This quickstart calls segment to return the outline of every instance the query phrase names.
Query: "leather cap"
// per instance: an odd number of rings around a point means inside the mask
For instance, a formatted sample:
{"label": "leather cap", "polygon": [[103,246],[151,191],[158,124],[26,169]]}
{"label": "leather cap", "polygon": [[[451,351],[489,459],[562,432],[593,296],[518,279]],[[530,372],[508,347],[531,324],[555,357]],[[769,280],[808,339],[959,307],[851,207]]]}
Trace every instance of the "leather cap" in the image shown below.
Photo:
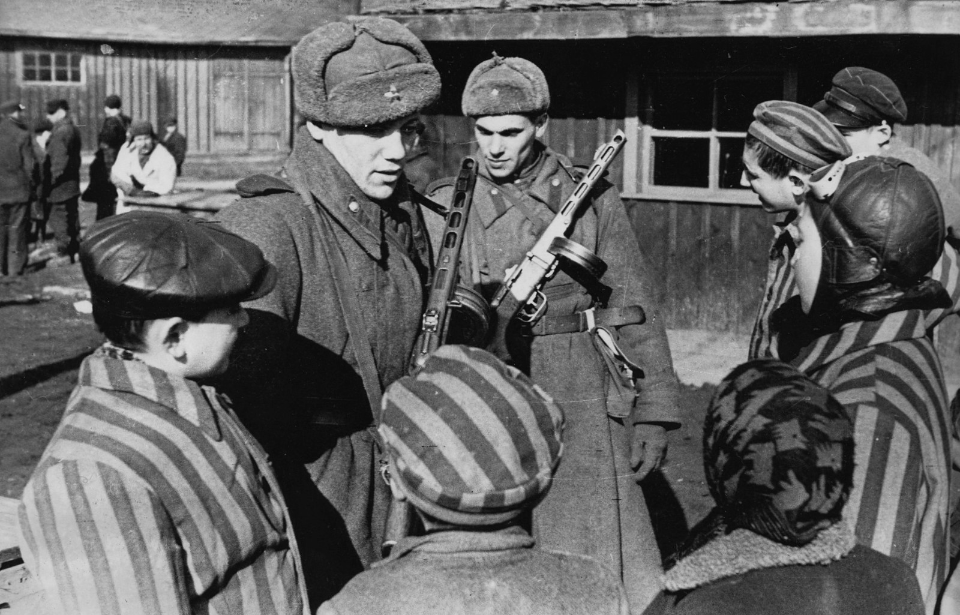
{"label": "leather cap", "polygon": [[147,320],[192,314],[262,297],[270,292],[276,283],[277,272],[256,245],[224,229],[217,223],[205,222],[185,215],[135,211],[100,220],[91,227],[80,246],[80,261],[96,308],[122,318]]}
{"label": "leather cap", "polygon": [[[937,191],[929,178],[909,164],[893,158],[869,157],[847,165],[833,195],[824,201],[808,199],[823,245],[822,283],[837,285],[858,284],[879,280],[889,281],[902,287],[914,285],[928,274],[941,256],[946,233],[942,207]],[[829,168],[817,170],[811,177],[811,183],[817,181]]]}
{"label": "leather cap", "polygon": [[832,87],[814,107],[823,114],[835,125],[846,128],[859,129],[881,124],[885,120],[888,124],[901,123],[907,120],[907,107],[898,88],[890,78],[879,72],[864,67],[847,67],[838,72],[832,79]]}
{"label": "leather cap", "polygon": [[3,115],[15,113],[13,112],[22,111],[26,108],[21,104],[19,100],[10,100],[3,102],[0,106],[0,113],[5,114]]}

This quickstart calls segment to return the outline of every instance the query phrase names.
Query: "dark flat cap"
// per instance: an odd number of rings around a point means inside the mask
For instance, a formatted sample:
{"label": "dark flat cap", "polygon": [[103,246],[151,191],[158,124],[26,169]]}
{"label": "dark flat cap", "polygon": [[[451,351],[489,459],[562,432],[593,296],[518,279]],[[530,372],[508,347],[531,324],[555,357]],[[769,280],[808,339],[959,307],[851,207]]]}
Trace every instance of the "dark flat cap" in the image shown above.
{"label": "dark flat cap", "polygon": [[104,103],[104,107],[112,109],[118,109],[122,107],[122,102],[120,97],[115,94],[111,94],[106,97]]}
{"label": "dark flat cap", "polygon": [[22,111],[26,108],[21,104],[19,100],[9,100],[0,104],[0,113],[5,114],[11,114],[17,111]]}
{"label": "dark flat cap", "polygon": [[365,18],[350,23],[334,22],[320,27],[302,38],[294,48],[292,54],[296,107],[305,119],[340,127],[358,127],[390,122],[420,111],[438,99],[441,88],[440,77],[425,46],[407,28],[392,20],[380,18]]}
{"label": "dark flat cap", "polygon": [[907,107],[897,86],[889,77],[871,69],[860,67],[847,67],[838,72],[832,79],[832,87],[814,107],[823,114],[834,124],[841,127],[858,129],[878,125],[885,121],[890,124],[907,121]]}
{"label": "dark flat cap", "polygon": [[129,130],[131,137],[147,135],[155,137],[155,132],[152,124],[148,121],[141,120],[132,123]]}
{"label": "dark flat cap", "polygon": [[145,320],[193,314],[261,297],[269,293],[276,282],[277,272],[256,245],[224,229],[217,223],[205,222],[185,215],[135,211],[103,219],[91,227],[80,247],[80,261],[96,308],[119,317]]}
{"label": "dark flat cap", "polygon": [[549,89],[545,76],[539,67],[524,58],[514,57],[503,58],[494,53],[493,58],[485,61],[476,66],[468,78],[461,100],[462,112],[469,117],[538,113],[546,112],[550,105],[550,96]]}
{"label": "dark flat cap", "polygon": [[47,114],[50,115],[57,113],[61,109],[68,111],[70,109],[68,100],[63,99],[55,99],[47,102],[45,106]]}

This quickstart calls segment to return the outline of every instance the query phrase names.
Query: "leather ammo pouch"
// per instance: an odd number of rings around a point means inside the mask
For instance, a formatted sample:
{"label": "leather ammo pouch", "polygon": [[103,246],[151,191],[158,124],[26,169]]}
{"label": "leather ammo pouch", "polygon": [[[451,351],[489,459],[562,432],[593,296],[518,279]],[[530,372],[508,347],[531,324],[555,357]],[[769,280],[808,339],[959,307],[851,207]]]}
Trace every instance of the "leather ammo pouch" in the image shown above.
{"label": "leather ammo pouch", "polygon": [[609,416],[617,418],[627,418],[632,411],[637,396],[636,380],[645,377],[641,367],[630,359],[619,345],[619,327],[631,324],[641,324],[645,322],[645,314],[641,306],[629,306],[624,308],[591,308],[570,316],[545,316],[529,328],[530,334],[536,336],[581,332],[589,332],[594,346],[605,367],[603,376],[607,411]]}

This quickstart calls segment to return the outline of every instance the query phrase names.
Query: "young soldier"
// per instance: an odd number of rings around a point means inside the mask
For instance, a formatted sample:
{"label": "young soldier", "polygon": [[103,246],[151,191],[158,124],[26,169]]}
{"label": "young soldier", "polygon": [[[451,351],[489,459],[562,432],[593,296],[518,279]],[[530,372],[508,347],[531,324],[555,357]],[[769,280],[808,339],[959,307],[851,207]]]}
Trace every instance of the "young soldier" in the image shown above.
{"label": "young soldier", "polygon": [[121,614],[226,613],[299,615],[309,613],[297,548],[284,502],[265,455],[232,412],[228,400],[203,383],[225,371],[239,330],[248,320],[239,303],[271,292],[277,273],[256,246],[212,224],[179,215],[133,212],[101,221],[90,228],[80,249],[82,269],[91,290],[94,321],[109,341],[81,364],[79,379],[62,420],[24,492],[19,513],[23,559],[42,587],[49,613]]}
{"label": "young soldier", "polygon": [[386,19],[362,19],[349,23],[330,23],[305,36],[293,50],[296,107],[307,123],[297,131],[293,151],[285,165],[286,179],[259,175],[240,182],[238,189],[248,197],[224,209],[218,216],[225,226],[259,245],[280,270],[277,292],[249,304],[251,323],[240,342],[235,367],[228,376],[230,396],[245,403],[237,410],[262,442],[278,456],[278,466],[289,460],[288,499],[302,522],[301,542],[314,598],[329,598],[351,577],[379,558],[390,491],[378,472],[381,456],[374,424],[382,387],[405,375],[422,315],[424,285],[430,269],[429,250],[419,208],[413,201],[403,172],[406,156],[415,146],[422,126],[417,113],[440,96],[440,78],[424,45],[405,28]]}
{"label": "young soldier", "polygon": [[423,537],[402,539],[384,562],[354,578],[339,595],[320,607],[320,615],[387,614],[410,615],[460,613],[578,613],[626,615],[626,597],[617,575],[586,556],[536,550],[534,541],[520,520],[548,494],[564,448],[561,438],[565,419],[560,409],[537,385],[484,350],[453,345],[439,347],[415,377],[405,377],[389,386],[384,396],[379,430],[389,454],[390,480],[395,499],[412,503],[428,532]]}
{"label": "young soldier", "polygon": [[936,187],[943,207],[948,229],[953,227],[960,233],[960,194],[934,162],[919,150],[909,146],[894,134],[894,124],[906,122],[908,109],[896,84],[884,74],[862,67],[847,67],[838,72],[832,79],[832,87],[814,107],[838,128],[850,145],[854,154],[889,156],[907,162],[929,177]]}
{"label": "young soldier", "polygon": [[[657,592],[660,558],[639,481],[660,464],[667,446],[666,431],[678,426],[678,390],[663,324],[658,315],[651,273],[639,248],[615,186],[603,180],[594,189],[569,238],[597,254],[609,267],[601,282],[612,290],[605,306],[598,305],[591,293],[562,271],[544,289],[549,306],[545,317],[520,331],[512,342],[522,346],[529,335],[529,375],[565,408],[568,424],[564,474],[552,488],[552,497],[534,511],[533,528],[539,544],[549,548],[593,556],[622,575],[632,610],[641,611]],[[505,270],[520,263],[577,184],[581,174],[569,161],[540,142],[546,130],[550,93],[544,74],[536,65],[522,58],[494,57],[473,69],[462,96],[462,112],[475,120],[479,170],[470,223],[464,242],[461,277],[490,299],[505,278]],[[615,393],[614,376],[599,353],[587,324],[591,318],[616,334],[627,355],[642,366],[645,377],[622,398]],[[429,195],[440,204],[450,202],[450,181],[438,184]],[[441,236],[443,218],[431,214],[428,221],[434,242]],[[647,315],[644,323],[638,307]]]}

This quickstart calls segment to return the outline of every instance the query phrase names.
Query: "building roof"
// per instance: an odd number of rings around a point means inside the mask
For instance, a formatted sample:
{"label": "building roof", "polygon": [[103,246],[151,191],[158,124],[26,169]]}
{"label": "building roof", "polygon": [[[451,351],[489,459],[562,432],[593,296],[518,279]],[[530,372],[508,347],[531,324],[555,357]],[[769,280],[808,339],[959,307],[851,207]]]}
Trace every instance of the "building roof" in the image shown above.
{"label": "building roof", "polygon": [[748,2],[733,0],[363,0],[361,14],[389,16],[405,24],[424,41],[442,41],[595,38],[666,37],[763,37],[892,34],[960,34],[960,0],[839,0]]}
{"label": "building roof", "polygon": [[277,46],[290,46],[319,25],[355,12],[358,0],[3,0],[0,4],[0,36],[14,36],[82,40],[179,44],[199,44]]}

